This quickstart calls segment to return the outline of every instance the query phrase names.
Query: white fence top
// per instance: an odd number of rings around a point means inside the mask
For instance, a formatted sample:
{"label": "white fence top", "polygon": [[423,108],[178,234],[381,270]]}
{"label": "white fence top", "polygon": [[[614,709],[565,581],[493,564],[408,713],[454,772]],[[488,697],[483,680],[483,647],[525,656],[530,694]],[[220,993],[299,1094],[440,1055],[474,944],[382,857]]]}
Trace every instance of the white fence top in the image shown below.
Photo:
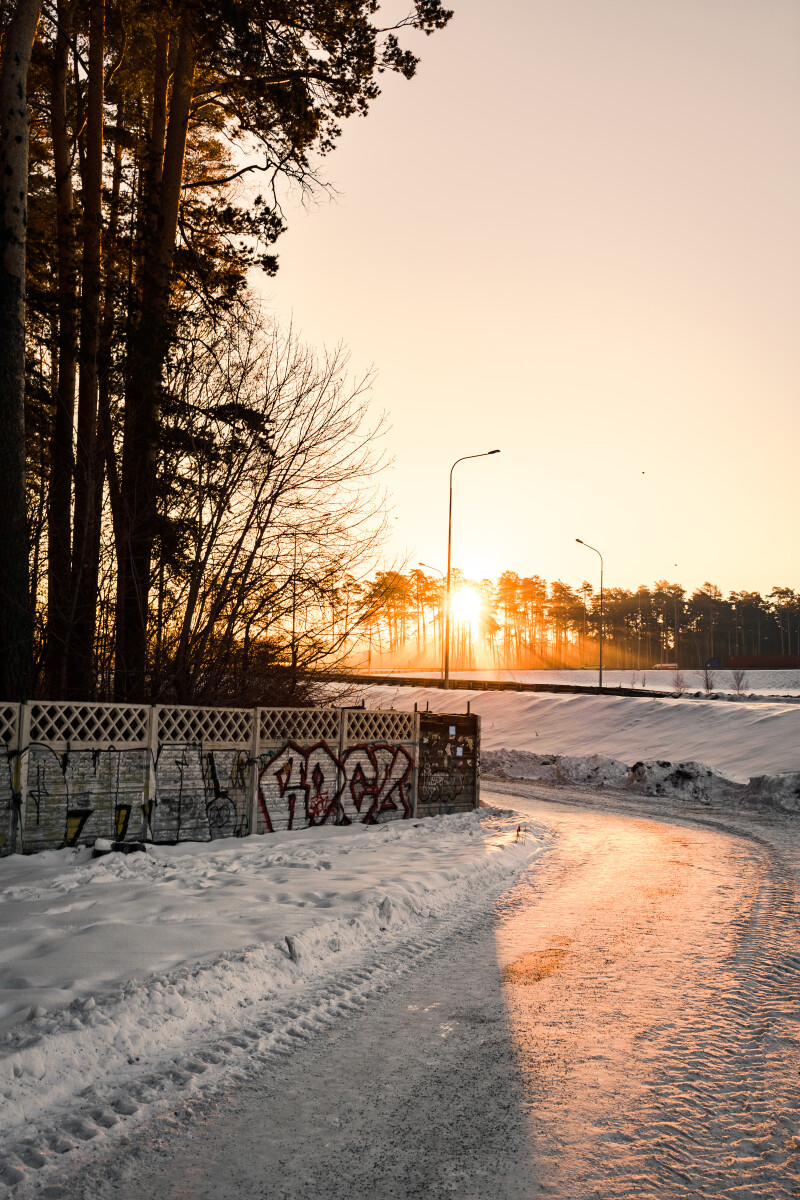
{"label": "white fence top", "polygon": [[362,743],[389,742],[395,744],[414,742],[414,714],[394,711],[336,708],[220,708],[201,706],[146,705],[52,701],[35,701],[26,705],[0,704],[0,745],[23,748],[33,744],[46,745],[57,751],[84,749],[120,749],[175,744],[201,744],[209,749],[270,748],[291,741],[305,744],[319,742],[347,747]]}

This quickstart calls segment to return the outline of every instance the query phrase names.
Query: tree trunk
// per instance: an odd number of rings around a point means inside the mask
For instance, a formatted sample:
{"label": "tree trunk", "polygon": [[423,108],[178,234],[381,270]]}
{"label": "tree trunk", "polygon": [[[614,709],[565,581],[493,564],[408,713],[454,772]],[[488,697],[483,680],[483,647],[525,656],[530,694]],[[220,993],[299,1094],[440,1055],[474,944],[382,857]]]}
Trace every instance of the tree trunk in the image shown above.
{"label": "tree trunk", "polygon": [[196,43],[186,23],[181,26],[173,78],[156,227],[143,263],[141,310],[132,342],[126,394],[122,484],[124,523],[122,554],[124,562],[117,626],[116,692],[120,699],[141,700],[145,698],[147,635],[151,561],[157,506],[157,469],[162,373],[169,343],[169,301],[188,124],[197,57]]}
{"label": "tree trunk", "polygon": [[87,99],[86,144],[83,184],[83,254],[74,520],[73,528],[72,623],[69,640],[67,693],[70,698],[88,698],[92,693],[94,682],[93,657],[97,602],[97,566],[94,559],[97,474],[95,449],[98,388],[98,360],[102,279],[102,199],[105,0],[91,0],[89,19],[89,65]]}
{"label": "tree trunk", "polygon": [[28,572],[28,535],[25,484],[25,304],[29,123],[27,81],[32,49],[41,11],[41,0],[17,0],[6,34],[0,82],[0,430],[0,544],[3,548],[3,567],[0,580],[0,700],[28,700],[31,686],[32,622]]}
{"label": "tree trunk", "polygon": [[51,117],[56,203],[57,294],[58,337],[54,416],[50,456],[50,478],[48,520],[48,602],[46,668],[46,686],[49,699],[60,699],[65,695],[66,653],[68,639],[71,560],[71,524],[76,353],[77,274],[71,153],[67,113],[67,88],[70,48],[76,0],[60,1],[58,7],[58,26],[54,50],[51,85]]}
{"label": "tree trunk", "polygon": [[168,110],[167,105],[170,74],[169,69],[169,57],[170,35],[168,29],[158,29],[155,35],[155,52],[151,125],[145,176],[145,255],[155,247],[158,225],[158,216],[162,183]]}
{"label": "tree trunk", "polygon": [[97,362],[98,384],[98,401],[95,464],[94,513],[89,550],[90,572],[96,588],[99,575],[103,490],[104,478],[108,478],[109,496],[115,540],[119,522],[119,487],[114,450],[111,417],[111,392],[112,348],[115,330],[115,307],[122,281],[119,245],[120,197],[123,157],[122,139],[125,126],[126,100],[124,94],[118,103],[114,139],[111,193],[108,209],[108,225],[103,254],[105,265],[105,284]]}

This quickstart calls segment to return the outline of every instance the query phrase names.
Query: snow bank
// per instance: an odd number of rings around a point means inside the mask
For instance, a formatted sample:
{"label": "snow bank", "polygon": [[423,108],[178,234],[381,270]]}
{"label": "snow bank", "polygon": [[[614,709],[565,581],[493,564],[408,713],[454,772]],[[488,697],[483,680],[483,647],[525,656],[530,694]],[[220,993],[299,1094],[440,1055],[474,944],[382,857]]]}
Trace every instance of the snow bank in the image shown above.
{"label": "snow bank", "polygon": [[482,769],[485,774],[507,778],[550,780],[557,783],[631,790],[642,795],[667,796],[677,799],[709,800],[726,796],[732,792],[741,793],[744,789],[701,763],[654,760],[640,761],[629,767],[620,761],[597,755],[582,757],[537,754],[525,751],[487,751],[482,758]]}
{"label": "snow bank", "polygon": [[542,851],[544,842],[533,837],[516,842],[517,814],[486,810],[439,819],[308,831],[175,847],[151,847],[146,854],[93,856],[87,848],[0,859],[0,1001],[5,1040],[0,1049],[0,1179],[14,1184],[81,1139],[110,1134],[123,1117],[146,1110],[174,1089],[188,1088],[211,1068],[218,1075],[258,1055],[281,1053],[346,1012],[383,978],[436,948],[470,908],[484,906]]}
{"label": "snow bank", "polygon": [[800,772],[789,772],[777,775],[753,777],[746,785],[735,782],[704,764],[692,761],[641,760],[628,767],[622,762],[597,755],[584,757],[536,754],[526,751],[501,749],[487,752],[482,756],[482,774],[509,779],[542,780],[581,786],[622,788],[641,795],[704,802],[722,802],[734,806],[752,806],[790,812],[800,811]]}
{"label": "snow bank", "polygon": [[724,776],[712,770],[704,764],[690,761],[672,762],[660,760],[646,760],[632,764],[625,786],[640,794],[703,801],[709,801],[713,798],[726,799],[737,786]]}
{"label": "snow bank", "polygon": [[407,710],[428,705],[434,711],[464,712],[469,701],[472,712],[480,714],[482,758],[487,751],[505,749],[582,758],[598,755],[629,765],[639,761],[697,762],[742,784],[755,776],[800,772],[800,704],[762,701],[730,703],[685,697],[673,699],[535,693],[448,691],[431,688],[401,688],[369,686],[358,692],[365,697],[369,706]]}
{"label": "snow bank", "polygon": [[601,755],[591,755],[583,757],[541,754],[520,750],[503,749],[483,752],[481,762],[482,774],[521,779],[535,779],[570,784],[620,788],[626,785],[629,772],[625,764]]}
{"label": "snow bank", "polygon": [[800,812],[800,772],[787,772],[776,776],[760,776],[750,779],[746,794],[754,802],[788,811]]}

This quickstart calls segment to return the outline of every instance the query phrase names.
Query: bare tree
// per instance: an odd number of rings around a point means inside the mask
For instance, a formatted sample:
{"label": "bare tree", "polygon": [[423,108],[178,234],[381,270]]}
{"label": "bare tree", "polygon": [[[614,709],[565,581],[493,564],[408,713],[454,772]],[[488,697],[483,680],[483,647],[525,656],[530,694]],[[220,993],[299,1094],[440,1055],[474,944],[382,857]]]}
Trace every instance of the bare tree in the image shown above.
{"label": "bare tree", "polygon": [[684,673],[678,668],[676,668],[673,674],[672,682],[675,693],[680,696],[686,691],[686,679]]}
{"label": "bare tree", "polygon": [[[370,609],[356,602],[354,584],[373,568],[385,525],[385,502],[375,477],[383,461],[378,441],[384,421],[368,422],[370,376],[350,380],[346,353],[340,347],[318,359],[291,334],[261,327],[260,314],[239,311],[213,340],[194,343],[173,374],[168,414],[173,424],[159,475],[171,483],[162,493],[152,585],[154,598],[148,639],[152,692],[184,702],[217,701],[235,695],[239,703],[260,698],[267,670],[289,665],[294,675],[335,663]],[[343,603],[341,591],[349,577],[349,595]]]}
{"label": "bare tree", "polygon": [[731,673],[734,691],[737,696],[741,695],[747,686],[747,675],[745,670],[741,668],[734,668]]}

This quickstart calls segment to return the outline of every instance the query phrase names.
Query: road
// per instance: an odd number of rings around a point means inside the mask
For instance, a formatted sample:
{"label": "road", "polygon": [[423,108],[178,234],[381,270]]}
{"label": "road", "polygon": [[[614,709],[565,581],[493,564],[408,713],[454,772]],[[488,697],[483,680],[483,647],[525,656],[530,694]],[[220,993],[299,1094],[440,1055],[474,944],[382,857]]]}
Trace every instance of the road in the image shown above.
{"label": "road", "polygon": [[[39,1193],[51,1199],[199,1200],[348,1200],[455,1197],[459,1200],[682,1198],[706,1196],[771,1200],[800,1196],[800,952],[797,900],[800,837],[791,818],[730,819],[696,813],[688,817],[607,799],[535,785],[504,785],[529,824],[552,839],[550,851],[490,912],[467,919],[462,934],[427,962],[382,989],[370,1006],[308,1041],[229,1093],[167,1116],[118,1147],[115,1161],[88,1158]],[[485,790],[484,800],[511,803]]]}

